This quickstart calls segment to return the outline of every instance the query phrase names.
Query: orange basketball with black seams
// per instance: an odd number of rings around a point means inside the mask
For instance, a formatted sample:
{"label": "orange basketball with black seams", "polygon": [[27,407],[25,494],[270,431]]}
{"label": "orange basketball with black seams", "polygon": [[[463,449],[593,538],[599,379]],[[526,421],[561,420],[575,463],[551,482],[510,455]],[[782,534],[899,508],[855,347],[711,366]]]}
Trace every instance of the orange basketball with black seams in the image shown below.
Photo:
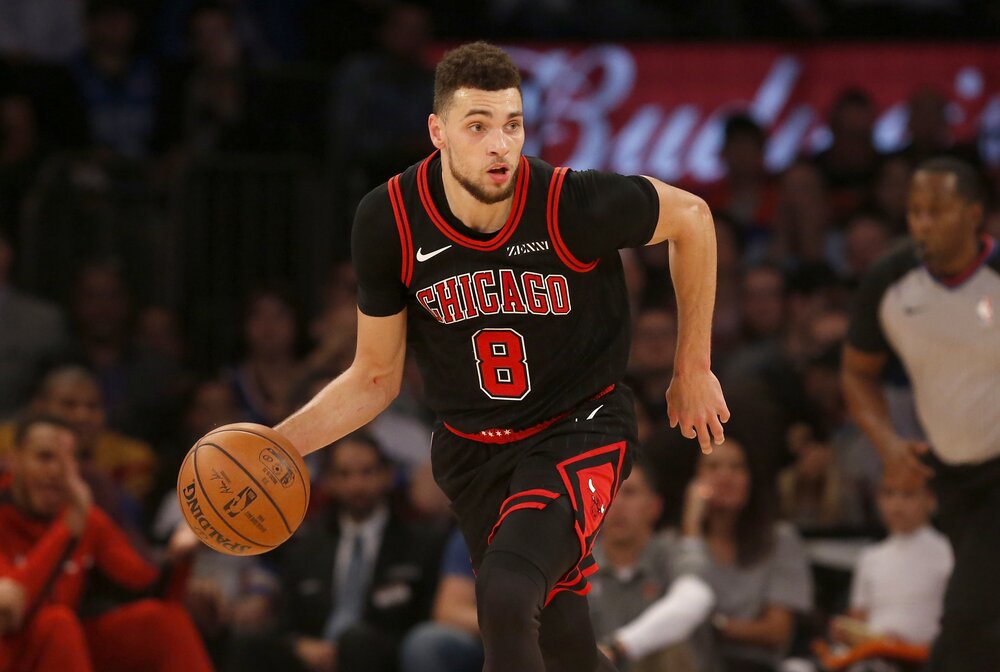
{"label": "orange basketball with black seams", "polygon": [[179,473],[177,487],[179,501],[186,521],[204,543],[217,551],[232,555],[255,555],[269,551],[287,540],[303,520],[310,497],[309,475],[300,454],[284,437],[270,427],[252,423],[236,423],[217,428],[199,439],[186,456]]}

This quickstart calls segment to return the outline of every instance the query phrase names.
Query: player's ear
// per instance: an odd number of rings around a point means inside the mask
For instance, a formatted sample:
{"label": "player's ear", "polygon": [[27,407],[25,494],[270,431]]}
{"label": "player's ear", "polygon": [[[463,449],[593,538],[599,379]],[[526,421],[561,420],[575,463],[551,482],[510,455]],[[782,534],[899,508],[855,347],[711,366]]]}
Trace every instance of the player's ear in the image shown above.
{"label": "player's ear", "polygon": [[428,128],[431,141],[434,146],[438,149],[443,149],[445,142],[443,124],[443,119],[439,116],[433,113],[428,116]]}

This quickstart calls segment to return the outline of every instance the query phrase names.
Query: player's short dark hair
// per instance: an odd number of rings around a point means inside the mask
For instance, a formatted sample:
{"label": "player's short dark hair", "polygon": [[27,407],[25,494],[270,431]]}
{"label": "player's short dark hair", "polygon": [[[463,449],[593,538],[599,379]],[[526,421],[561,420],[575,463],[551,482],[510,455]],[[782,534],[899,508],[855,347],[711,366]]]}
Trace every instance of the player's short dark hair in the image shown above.
{"label": "player's short dark hair", "polygon": [[724,127],[724,134],[725,142],[728,143],[738,137],[748,137],[755,141],[762,146],[766,143],[766,135],[762,127],[748,114],[744,112],[739,112],[731,115],[726,119]]}
{"label": "player's short dark hair", "polygon": [[497,91],[513,88],[520,90],[521,79],[519,70],[508,54],[497,46],[482,41],[478,41],[460,46],[445,53],[436,67],[433,110],[435,114],[441,114],[451,101],[452,94],[460,88],[471,88],[487,91]]}
{"label": "player's short dark hair", "polygon": [[951,156],[942,156],[929,159],[919,164],[915,172],[924,172],[953,174],[956,178],[956,191],[966,202],[984,204],[985,194],[979,175],[975,168],[967,162]]}
{"label": "player's short dark hair", "polygon": [[45,425],[54,426],[60,429],[70,432],[75,437],[77,437],[77,430],[70,422],[56,415],[41,413],[30,413],[18,419],[15,424],[14,433],[14,440],[13,444],[15,449],[20,450],[23,446],[28,435],[33,428],[40,425]]}

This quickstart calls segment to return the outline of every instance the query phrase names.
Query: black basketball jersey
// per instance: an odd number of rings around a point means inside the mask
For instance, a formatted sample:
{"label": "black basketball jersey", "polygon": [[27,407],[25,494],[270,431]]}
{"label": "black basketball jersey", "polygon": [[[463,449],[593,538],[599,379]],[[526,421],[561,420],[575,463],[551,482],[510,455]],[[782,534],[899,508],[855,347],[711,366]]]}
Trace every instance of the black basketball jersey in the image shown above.
{"label": "black basketball jersey", "polygon": [[509,217],[502,229],[487,235],[465,227],[450,211],[444,193],[440,155],[436,153],[371,192],[359,206],[353,230],[352,248],[359,285],[359,307],[366,315],[387,316],[408,308],[408,345],[415,353],[429,405],[448,426],[468,434],[534,427],[618,382],[624,374],[631,339],[628,301],[618,248],[645,244],[652,236],[659,213],[656,190],[646,178],[590,171],[577,172],[551,166],[541,160],[522,157],[514,177],[516,185]]}

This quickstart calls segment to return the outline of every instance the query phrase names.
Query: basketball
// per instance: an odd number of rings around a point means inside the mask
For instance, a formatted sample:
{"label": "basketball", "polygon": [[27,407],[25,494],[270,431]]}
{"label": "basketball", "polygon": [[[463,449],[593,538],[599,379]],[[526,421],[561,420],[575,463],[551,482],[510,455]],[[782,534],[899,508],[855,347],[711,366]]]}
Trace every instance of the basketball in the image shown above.
{"label": "basketball", "polygon": [[252,423],[236,423],[219,427],[200,438],[187,454],[179,472],[177,487],[178,497],[186,522],[205,544],[221,553],[242,556],[265,553],[287,540],[303,520],[310,497],[309,476],[300,454],[284,437],[269,427]]}

